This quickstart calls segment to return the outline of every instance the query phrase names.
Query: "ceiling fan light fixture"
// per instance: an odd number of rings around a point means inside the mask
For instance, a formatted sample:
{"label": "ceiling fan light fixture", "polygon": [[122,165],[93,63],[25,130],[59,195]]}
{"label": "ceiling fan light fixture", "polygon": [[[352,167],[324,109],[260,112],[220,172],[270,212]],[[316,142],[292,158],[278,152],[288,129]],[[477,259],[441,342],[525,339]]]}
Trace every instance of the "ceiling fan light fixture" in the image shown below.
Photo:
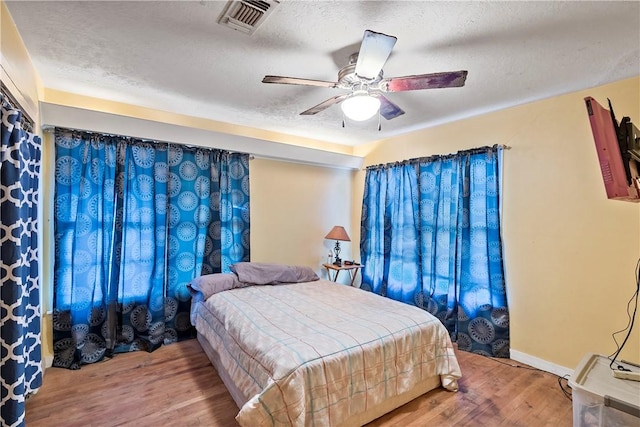
{"label": "ceiling fan light fixture", "polygon": [[[406,113],[383,94],[390,92],[401,92],[428,89],[460,87],[464,85],[468,72],[465,70],[414,75],[399,77],[383,77],[383,68],[398,38],[366,29],[358,52],[351,55],[348,64],[339,70],[337,82],[281,76],[266,75],[261,82],[344,89],[349,91],[326,100],[300,113],[305,116],[319,113],[334,105],[340,104],[343,112],[342,127],[347,118],[353,121],[367,121],[378,113],[378,129],[380,129],[380,117],[391,120]],[[263,1],[261,0],[239,0],[243,1]]]}
{"label": "ceiling fan light fixture", "polygon": [[342,110],[345,116],[350,119],[356,121],[364,121],[373,117],[380,110],[380,100],[376,97],[370,95],[365,91],[360,92],[354,92],[353,95],[348,98],[341,103]]}

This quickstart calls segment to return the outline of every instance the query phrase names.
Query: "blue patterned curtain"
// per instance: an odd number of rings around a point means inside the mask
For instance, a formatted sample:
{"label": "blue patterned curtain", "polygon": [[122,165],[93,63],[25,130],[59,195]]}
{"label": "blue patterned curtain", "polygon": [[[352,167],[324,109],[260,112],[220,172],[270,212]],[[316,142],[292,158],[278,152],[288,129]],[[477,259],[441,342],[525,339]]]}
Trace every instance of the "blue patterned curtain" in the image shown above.
{"label": "blue patterned curtain", "polygon": [[439,318],[462,350],[499,357],[509,357],[509,325],[505,283],[503,273],[499,210],[499,177],[502,149],[494,147],[461,152],[455,155],[413,160],[402,163],[368,169],[365,181],[361,236],[361,258],[363,262],[363,287],[385,296],[416,305],[430,312]]}
{"label": "blue patterned curtain", "polygon": [[387,212],[387,169],[383,168],[367,169],[364,190],[361,223],[361,261],[364,266],[361,273],[363,278],[361,287],[382,295],[386,295],[386,284],[388,280],[389,264],[383,260],[389,259],[390,248],[389,244],[390,240],[386,238],[391,225]]}
{"label": "blue patterned curtain", "polygon": [[248,156],[243,154],[218,151],[213,153],[211,161],[211,191],[213,195],[211,199],[211,210],[212,217],[209,223],[204,262],[201,273],[208,274],[222,271],[229,272],[231,265],[239,260],[249,261],[250,233],[249,187]]}
{"label": "blue patterned curtain", "polygon": [[220,169],[232,167],[237,170],[238,180],[248,182],[248,155],[225,153],[215,150],[136,140],[130,138],[56,129],[55,216],[54,366],[76,369],[82,364],[95,362],[114,353],[138,350],[152,351],[162,345],[195,336],[189,320],[190,296],[185,285],[200,273],[228,271],[220,260],[225,259],[230,263],[249,260],[249,244],[240,248],[223,247],[221,236],[249,234],[248,216],[238,219],[233,213],[249,209],[249,186],[240,187],[242,205],[230,210],[230,222],[223,224],[219,218],[227,215],[222,202],[233,190],[220,186]]}
{"label": "blue patterned curtain", "polygon": [[396,300],[411,303],[415,301],[416,289],[421,289],[419,237],[420,233],[418,192],[419,190],[416,166],[409,162],[399,164],[392,164],[386,167],[368,168],[365,180],[361,228],[361,259],[364,266],[362,272],[363,278],[362,287]]}
{"label": "blue patterned curtain", "polygon": [[11,107],[2,97],[0,164],[0,269],[1,291],[0,299],[1,313],[1,363],[0,372],[1,393],[0,426],[24,426],[25,399],[30,393],[35,393],[42,383],[39,279],[38,264],[39,260],[37,212],[41,149],[41,141],[39,137],[22,129],[20,124],[21,112]]}
{"label": "blue patterned curtain", "polygon": [[432,161],[419,163],[421,220],[421,270],[422,288],[416,295],[416,304],[438,317],[454,337],[457,330],[457,308],[458,288],[456,280],[458,248],[458,219],[461,212],[459,208],[461,192],[461,159],[457,157],[432,159]]}

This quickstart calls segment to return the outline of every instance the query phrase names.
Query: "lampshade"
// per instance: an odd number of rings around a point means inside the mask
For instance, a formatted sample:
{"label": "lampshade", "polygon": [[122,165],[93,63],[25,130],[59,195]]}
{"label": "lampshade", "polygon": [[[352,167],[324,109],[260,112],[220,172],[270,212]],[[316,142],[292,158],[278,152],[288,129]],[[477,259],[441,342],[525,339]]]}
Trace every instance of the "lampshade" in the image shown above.
{"label": "lampshade", "polygon": [[362,121],[367,120],[374,116],[378,111],[380,107],[380,102],[378,98],[371,96],[365,91],[355,91],[352,96],[351,96],[341,103],[342,110],[346,117],[355,121]]}
{"label": "lampshade", "polygon": [[325,239],[335,240],[340,241],[350,241],[350,239],[347,233],[344,228],[345,227],[339,226],[334,226],[331,230],[325,237]]}

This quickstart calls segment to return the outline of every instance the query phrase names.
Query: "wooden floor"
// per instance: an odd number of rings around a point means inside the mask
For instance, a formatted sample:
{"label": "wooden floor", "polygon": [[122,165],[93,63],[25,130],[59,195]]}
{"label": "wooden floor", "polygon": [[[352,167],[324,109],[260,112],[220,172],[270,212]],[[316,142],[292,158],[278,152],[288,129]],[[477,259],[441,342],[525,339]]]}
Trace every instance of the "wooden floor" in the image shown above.
{"label": "wooden floor", "polygon": [[[152,353],[138,352],[117,355],[112,359],[74,371],[51,367],[45,372],[43,388],[26,403],[26,423],[28,427],[47,426],[188,426],[233,427],[238,425],[234,419],[238,409],[195,339],[163,347]],[[563,394],[554,375],[535,370],[512,367],[488,358],[464,352],[457,352],[463,374],[459,392],[453,393],[440,389],[432,391],[373,422],[367,427],[414,426],[547,426],[560,427],[572,425],[572,403]],[[515,365],[514,361],[499,359]]]}

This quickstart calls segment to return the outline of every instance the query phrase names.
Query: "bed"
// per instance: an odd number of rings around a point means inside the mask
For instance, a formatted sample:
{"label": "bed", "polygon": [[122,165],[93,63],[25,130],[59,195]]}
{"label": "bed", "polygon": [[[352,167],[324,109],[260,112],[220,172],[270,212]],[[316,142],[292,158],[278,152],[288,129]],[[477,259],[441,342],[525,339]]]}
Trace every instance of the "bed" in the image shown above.
{"label": "bed", "polygon": [[425,393],[440,386],[456,392],[461,374],[448,333],[437,318],[416,307],[398,302],[355,288],[320,279],[309,268],[255,263],[234,264],[234,273],[208,275],[195,279],[189,285],[192,296],[191,320],[198,333],[198,340],[240,409],[236,419],[241,426],[356,426],[363,425]]}

